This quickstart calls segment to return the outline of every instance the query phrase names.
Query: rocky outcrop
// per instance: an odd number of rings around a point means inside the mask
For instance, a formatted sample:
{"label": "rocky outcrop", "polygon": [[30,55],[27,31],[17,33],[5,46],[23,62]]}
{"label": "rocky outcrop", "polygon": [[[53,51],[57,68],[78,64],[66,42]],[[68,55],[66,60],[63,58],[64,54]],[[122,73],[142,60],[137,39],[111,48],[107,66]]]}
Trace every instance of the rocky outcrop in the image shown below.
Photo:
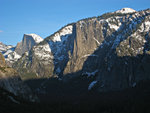
{"label": "rocky outcrop", "polygon": [[27,100],[32,101],[37,101],[37,97],[33,95],[31,90],[27,85],[23,83],[20,77],[17,72],[13,69],[9,67],[6,66],[5,61],[5,60],[2,54],[0,52],[0,86],[1,88],[6,90],[12,93],[17,96],[19,96]]}
{"label": "rocky outcrop", "polygon": [[23,54],[28,51],[34,46],[44,40],[39,36],[35,34],[24,34],[22,42],[18,43],[15,49],[15,52],[22,56],[22,54]]}
{"label": "rocky outcrop", "polygon": [[25,74],[34,73],[36,77],[58,77],[63,78],[63,76],[68,75],[69,77],[73,77],[72,75],[86,76],[93,79],[95,84],[89,84],[91,90],[96,84],[98,91],[116,90],[131,87],[135,87],[138,81],[144,80],[150,78],[149,73],[148,67],[149,61],[149,45],[150,17],[150,11],[149,9],[142,11],[137,12],[133,10],[127,8],[111,13],[107,13],[101,16],[81,20],[75,23],[67,25],[52,35],[48,37],[42,42],[36,46],[34,46],[32,50],[24,55],[14,66],[20,73],[27,73]]}

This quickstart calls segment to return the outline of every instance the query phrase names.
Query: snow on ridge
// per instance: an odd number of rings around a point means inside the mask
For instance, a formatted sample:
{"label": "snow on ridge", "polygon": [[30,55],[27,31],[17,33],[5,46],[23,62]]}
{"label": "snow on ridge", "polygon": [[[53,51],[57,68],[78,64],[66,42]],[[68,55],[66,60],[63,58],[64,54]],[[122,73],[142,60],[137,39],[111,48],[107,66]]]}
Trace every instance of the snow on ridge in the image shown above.
{"label": "snow on ridge", "polygon": [[136,10],[129,8],[123,8],[120,10],[116,11],[116,13],[121,13],[125,14],[128,13],[132,13],[136,12]]}
{"label": "snow on ridge", "polygon": [[[63,56],[59,56],[59,54],[63,51],[65,51],[65,46],[67,46],[63,43],[66,39],[67,40],[68,37],[71,33],[72,35],[72,30],[73,26],[71,25],[69,25],[63,28],[52,36],[50,41],[47,43],[43,45],[39,45],[34,47],[34,52],[36,56],[40,59],[45,61],[46,60],[53,59],[55,56],[55,59],[62,61],[61,60],[65,58]],[[57,70],[58,72],[60,71],[58,70]]]}
{"label": "snow on ridge", "polygon": [[10,45],[6,45],[1,42],[0,43],[0,52],[4,53],[3,54],[7,52],[10,52],[11,50],[11,52],[15,50],[13,50],[14,46]]}
{"label": "snow on ridge", "polygon": [[70,25],[68,26],[67,26],[64,28],[59,32],[54,35],[53,40],[54,42],[61,41],[63,40],[61,39],[63,35],[64,36],[72,34],[72,31],[73,27],[74,26]]}
{"label": "snow on ridge", "polygon": [[15,47],[11,45],[7,45],[7,49],[10,49]]}
{"label": "snow on ridge", "polygon": [[2,55],[6,56],[14,51],[10,50],[9,50],[7,51]]}
{"label": "snow on ridge", "polygon": [[7,46],[1,42],[0,43],[0,51],[3,52],[1,51],[6,51],[7,50]]}
{"label": "snow on ridge", "polygon": [[34,39],[36,43],[39,43],[44,40],[43,38],[36,34],[32,33],[33,34],[24,34],[30,36]]}
{"label": "snow on ridge", "polygon": [[2,43],[0,43],[0,52],[2,52],[2,53],[5,58],[5,60],[10,62],[13,63],[13,62],[18,60],[21,56],[17,54],[14,50],[15,50],[15,47],[11,45],[6,45]]}

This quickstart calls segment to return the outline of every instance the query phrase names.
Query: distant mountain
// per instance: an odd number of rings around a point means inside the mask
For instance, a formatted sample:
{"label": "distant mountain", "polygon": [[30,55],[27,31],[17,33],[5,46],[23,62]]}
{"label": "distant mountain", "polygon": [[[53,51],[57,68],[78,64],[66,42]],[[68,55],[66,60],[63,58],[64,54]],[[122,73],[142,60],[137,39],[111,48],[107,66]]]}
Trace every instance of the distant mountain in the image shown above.
{"label": "distant mountain", "polygon": [[11,48],[12,48],[14,47],[10,45],[6,45],[1,42],[0,43],[0,52],[5,52],[9,50]]}
{"label": "distant mountain", "polygon": [[42,40],[44,39],[39,36],[35,34],[24,34],[23,39],[20,43],[18,43],[16,47],[10,46],[8,46],[4,44],[0,43],[0,52],[2,52],[5,58],[8,65],[10,66],[20,58],[21,58],[22,55],[26,52],[27,52],[34,46],[42,41],[44,41]]}
{"label": "distant mountain", "polygon": [[128,13],[126,14],[130,13],[134,13],[137,12],[133,9],[129,8],[123,8],[119,10],[114,13],[121,13],[123,14]]}
{"label": "distant mountain", "polygon": [[144,80],[150,79],[149,72],[150,74],[149,66],[150,62],[150,56],[149,58],[150,50],[150,8],[142,11],[136,11],[130,8],[124,8],[115,12],[103,14],[102,16],[94,17],[81,20],[75,23],[70,24],[65,26],[59,30],[55,33],[45,39],[40,43],[34,46],[30,51],[26,53],[12,66],[17,69],[20,74],[27,78],[31,75],[36,78],[51,77],[57,77],[61,80],[66,80],[71,79],[75,77],[86,76],[91,79],[89,86],[87,86],[87,89],[92,90],[95,86],[98,91],[118,90],[130,87],[135,87],[139,81]]}
{"label": "distant mountain", "polygon": [[22,42],[18,43],[15,49],[15,52],[19,54],[20,55],[24,54],[27,50],[28,51],[34,46],[42,41],[44,41],[42,40],[44,39],[39,36],[35,34],[24,34]]}

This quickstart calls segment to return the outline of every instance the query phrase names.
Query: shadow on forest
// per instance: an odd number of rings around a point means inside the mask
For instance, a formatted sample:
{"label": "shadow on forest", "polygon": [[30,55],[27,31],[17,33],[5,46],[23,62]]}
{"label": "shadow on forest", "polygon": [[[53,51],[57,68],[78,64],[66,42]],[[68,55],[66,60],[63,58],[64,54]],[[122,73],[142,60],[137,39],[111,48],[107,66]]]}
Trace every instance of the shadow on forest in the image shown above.
{"label": "shadow on forest", "polygon": [[[40,97],[47,99],[47,101],[42,101],[39,103],[35,103],[23,102],[19,97],[16,97],[12,94],[8,94],[10,95],[19,101],[22,101],[20,104],[18,104],[14,103],[7,98],[7,92],[3,93],[3,90],[0,90],[1,91],[0,96],[0,113],[29,113],[45,113],[49,112],[56,113],[71,113],[69,112],[76,113],[82,112],[91,113],[141,113],[141,112],[145,113],[149,113],[150,111],[149,104],[150,106],[150,81],[141,81],[135,88],[131,88],[120,91],[114,91],[102,93],[93,92],[93,91],[81,93],[81,91],[79,95],[77,92],[79,87],[77,89],[75,88],[71,91],[70,88],[69,83],[62,86],[63,83],[55,79],[50,79],[50,84],[51,82],[53,86],[48,87],[51,91],[48,95],[44,94],[38,95]],[[37,83],[37,81],[33,79],[32,83]],[[54,86],[53,84],[59,84],[58,86]],[[68,90],[64,91],[63,86],[65,89],[68,88]],[[58,91],[63,90],[63,93]]]}

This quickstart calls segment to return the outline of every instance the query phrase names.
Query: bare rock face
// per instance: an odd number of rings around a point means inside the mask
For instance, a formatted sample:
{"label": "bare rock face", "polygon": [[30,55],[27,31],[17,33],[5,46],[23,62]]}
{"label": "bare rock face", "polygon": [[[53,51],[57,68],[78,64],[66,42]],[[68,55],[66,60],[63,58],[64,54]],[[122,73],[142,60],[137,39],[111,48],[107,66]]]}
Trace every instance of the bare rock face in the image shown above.
{"label": "bare rock face", "polygon": [[37,97],[33,95],[31,90],[27,85],[23,83],[20,77],[17,72],[13,69],[9,67],[6,66],[5,61],[5,60],[2,54],[0,52],[0,87],[12,93],[17,96],[19,96],[27,100],[32,101],[37,101]]}
{"label": "bare rock face", "polygon": [[[108,25],[104,22],[105,23],[101,23],[96,19],[98,18],[91,18],[93,19],[82,20],[76,23],[75,26],[75,31],[73,36],[75,36],[74,39],[74,43],[73,52],[71,57],[64,71],[64,74],[77,72],[83,69],[84,62],[86,61],[88,57],[98,57],[98,55],[93,54],[96,49],[101,45],[105,38],[106,37],[110,35],[113,31],[109,29],[106,30],[108,31],[104,31],[102,30]],[[104,32],[106,33],[104,34],[103,32]]]}
{"label": "bare rock face", "polygon": [[39,36],[35,34],[24,34],[22,42],[18,43],[15,49],[15,53],[16,51],[19,55],[23,56],[21,55],[28,51],[34,46],[44,40]]}
{"label": "bare rock face", "polygon": [[29,74],[34,73],[35,77],[55,77],[62,78],[66,76],[72,78],[72,75],[79,76],[86,76],[94,80],[94,84],[89,84],[91,90],[96,84],[98,91],[118,90],[130,87],[135,87],[138,82],[146,79],[150,79],[149,73],[149,69],[150,39],[150,11],[149,9],[137,12],[131,9],[126,8],[112,13],[107,13],[101,16],[81,20],[75,23],[67,25],[52,35],[48,37],[42,42],[36,46],[33,47],[31,51],[25,54],[14,66],[20,73],[24,73]]}

